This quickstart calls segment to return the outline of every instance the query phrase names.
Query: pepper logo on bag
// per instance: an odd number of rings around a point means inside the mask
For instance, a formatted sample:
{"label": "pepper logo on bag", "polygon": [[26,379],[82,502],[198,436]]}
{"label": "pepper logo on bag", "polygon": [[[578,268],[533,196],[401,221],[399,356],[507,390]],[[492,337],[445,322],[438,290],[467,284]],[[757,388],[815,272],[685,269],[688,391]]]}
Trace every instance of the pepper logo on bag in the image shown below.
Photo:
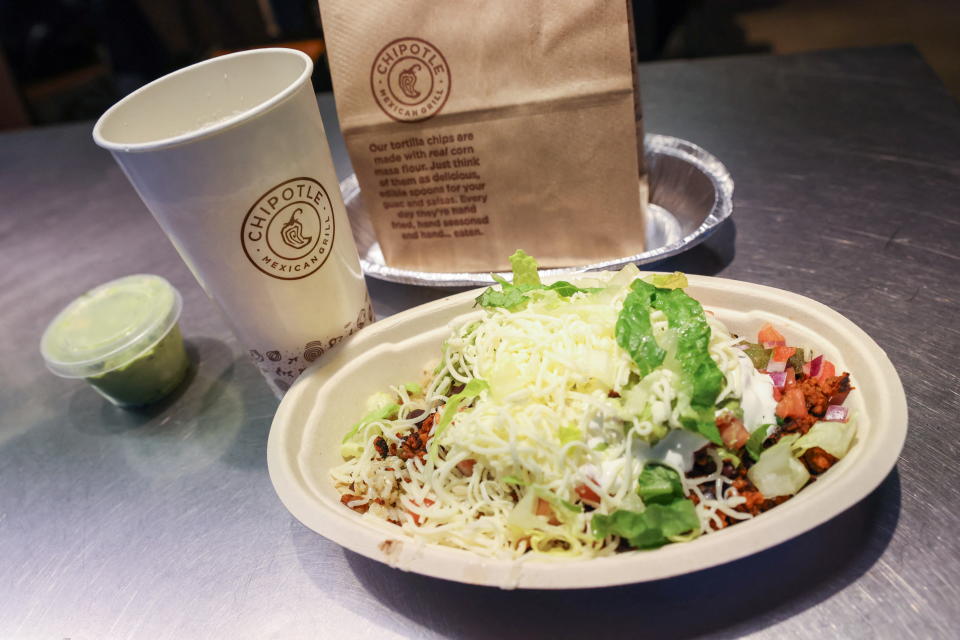
{"label": "pepper logo on bag", "polygon": [[383,47],[375,58],[371,70],[371,90],[378,105],[385,114],[398,122],[416,122],[425,120],[437,114],[443,107],[449,95],[451,83],[450,70],[442,53],[432,44],[420,38],[408,37],[395,40]]}
{"label": "pepper logo on bag", "polygon": [[242,223],[241,242],[246,256],[257,269],[271,277],[290,280],[305,278],[318,270],[328,258],[334,244],[335,226],[332,203],[324,187],[312,178],[301,177],[286,181],[274,187],[257,200],[247,213]]}

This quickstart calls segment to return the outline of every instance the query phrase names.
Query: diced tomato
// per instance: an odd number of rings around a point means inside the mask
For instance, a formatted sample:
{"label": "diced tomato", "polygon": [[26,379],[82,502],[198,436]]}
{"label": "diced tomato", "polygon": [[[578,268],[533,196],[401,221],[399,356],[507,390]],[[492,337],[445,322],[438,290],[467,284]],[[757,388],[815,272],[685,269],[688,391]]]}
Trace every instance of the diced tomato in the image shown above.
{"label": "diced tomato", "polygon": [[827,360],[824,360],[821,367],[821,372],[817,379],[825,379],[836,375],[836,369],[834,364]]}
{"label": "diced tomato", "polygon": [[724,444],[727,448],[735,451],[745,446],[750,437],[750,433],[746,429],[740,419],[735,417],[726,417],[722,416],[717,419],[717,426]]}
{"label": "diced tomato", "polygon": [[796,353],[796,348],[784,346],[775,346],[771,358],[775,362],[785,362]]}
{"label": "diced tomato", "polygon": [[601,500],[599,495],[592,490],[591,488],[584,484],[579,484],[575,487],[575,491],[582,500],[589,503],[599,504]]}
{"label": "diced tomato", "polygon": [[465,459],[460,462],[456,465],[458,469],[462,473],[467,476],[472,475],[474,465],[476,464],[476,460],[472,459]]}
{"label": "diced tomato", "polygon": [[560,521],[557,519],[552,507],[547,501],[541,498],[537,499],[535,514],[539,516],[546,516],[548,519],[548,524],[555,525],[560,524]]}
{"label": "diced tomato", "polygon": [[796,376],[793,367],[787,367],[783,391],[787,391],[796,386]]}
{"label": "diced tomato", "polygon": [[775,343],[781,345],[785,345],[786,342],[784,336],[777,331],[771,324],[767,323],[762,327],[758,333],[758,343],[762,344],[767,343]]}
{"label": "diced tomato", "polygon": [[807,415],[804,393],[800,388],[795,386],[788,391],[784,392],[782,399],[778,403],[776,409],[776,415],[782,419],[791,418],[798,418]]}

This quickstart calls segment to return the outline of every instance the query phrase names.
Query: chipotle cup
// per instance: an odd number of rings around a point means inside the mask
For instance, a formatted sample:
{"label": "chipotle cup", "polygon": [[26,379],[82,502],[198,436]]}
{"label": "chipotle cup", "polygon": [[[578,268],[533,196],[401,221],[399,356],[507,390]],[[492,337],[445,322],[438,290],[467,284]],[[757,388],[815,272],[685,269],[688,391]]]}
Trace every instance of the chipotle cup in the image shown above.
{"label": "chipotle cup", "polygon": [[109,150],[208,295],[215,301],[276,395],[281,396],[308,364],[374,318],[310,78],[313,66],[310,58],[297,50],[272,48],[247,51],[216,58],[177,71],[137,90],[109,109],[93,127],[94,142]]}

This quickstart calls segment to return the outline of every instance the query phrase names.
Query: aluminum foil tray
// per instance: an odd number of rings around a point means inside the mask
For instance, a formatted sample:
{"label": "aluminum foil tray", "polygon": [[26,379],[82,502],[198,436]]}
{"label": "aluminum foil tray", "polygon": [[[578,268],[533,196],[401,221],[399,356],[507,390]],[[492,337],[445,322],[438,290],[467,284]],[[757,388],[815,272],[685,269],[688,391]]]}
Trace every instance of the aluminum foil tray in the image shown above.
{"label": "aluminum foil tray", "polygon": [[[707,151],[690,142],[671,136],[647,134],[644,141],[649,183],[649,199],[646,229],[646,251],[601,262],[561,268],[541,269],[543,275],[619,268],[629,263],[649,264],[682,252],[705,240],[732,212],[733,181],[723,164]],[[450,272],[427,272],[395,268],[386,264],[367,214],[362,207],[359,185],[354,174],[341,182],[340,187],[351,222],[363,270],[367,275],[382,280],[407,284],[442,287],[481,286],[494,282],[490,273]]]}

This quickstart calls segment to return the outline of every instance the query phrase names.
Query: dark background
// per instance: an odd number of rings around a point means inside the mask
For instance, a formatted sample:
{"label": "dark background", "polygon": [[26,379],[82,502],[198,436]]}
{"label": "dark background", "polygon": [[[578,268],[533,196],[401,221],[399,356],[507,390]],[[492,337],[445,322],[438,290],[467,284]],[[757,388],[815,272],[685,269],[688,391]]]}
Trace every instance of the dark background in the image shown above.
{"label": "dark background", "polygon": [[[0,0],[0,130],[95,118],[118,99],[146,83],[170,71],[225,52],[259,46],[278,45],[299,47],[316,60],[315,87],[318,91],[331,88],[324,55],[323,36],[316,0]],[[643,61],[679,58],[696,58],[765,52],[788,53],[829,48],[904,43],[914,44],[956,98],[960,91],[960,2],[953,0],[634,0],[639,59]]]}

